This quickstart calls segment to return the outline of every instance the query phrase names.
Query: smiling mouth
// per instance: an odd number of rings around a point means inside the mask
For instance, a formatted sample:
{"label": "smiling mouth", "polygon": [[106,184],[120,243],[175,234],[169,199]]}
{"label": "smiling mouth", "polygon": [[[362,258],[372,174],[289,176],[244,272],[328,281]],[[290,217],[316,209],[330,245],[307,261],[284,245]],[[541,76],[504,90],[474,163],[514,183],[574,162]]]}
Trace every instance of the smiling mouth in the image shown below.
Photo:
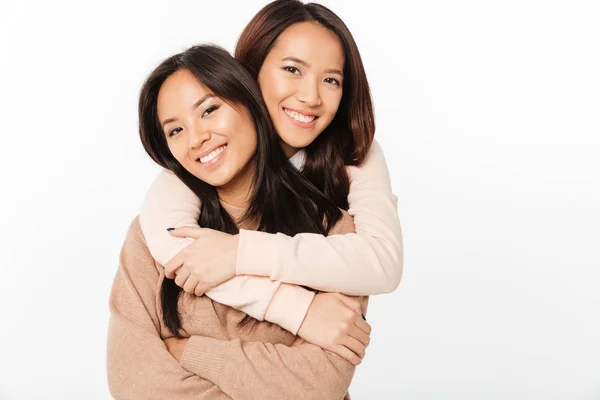
{"label": "smiling mouth", "polygon": [[283,110],[291,119],[297,122],[303,123],[305,124],[309,124],[313,122],[317,119],[318,119],[318,116],[314,115],[308,116],[310,115],[305,115],[296,111],[290,110],[284,107]]}
{"label": "smiling mouth", "polygon": [[201,163],[202,164],[207,164],[213,161],[227,148],[227,144],[224,145],[217,148],[207,155],[196,159],[196,161]]}

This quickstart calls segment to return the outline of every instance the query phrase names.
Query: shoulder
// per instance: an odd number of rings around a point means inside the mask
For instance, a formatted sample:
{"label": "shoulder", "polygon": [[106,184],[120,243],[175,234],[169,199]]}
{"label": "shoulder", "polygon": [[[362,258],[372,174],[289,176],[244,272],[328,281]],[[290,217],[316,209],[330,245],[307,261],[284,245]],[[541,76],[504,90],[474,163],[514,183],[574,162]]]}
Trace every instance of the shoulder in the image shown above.
{"label": "shoulder", "polygon": [[193,191],[185,184],[172,172],[167,170],[162,170],[151,184],[145,196],[142,208],[142,218],[144,218],[144,212],[149,213],[164,209],[165,206],[177,209],[184,207],[197,210],[199,212],[200,201]]}
{"label": "shoulder", "polygon": [[360,166],[348,166],[347,170],[350,181],[350,192],[354,192],[361,189],[368,190],[380,190],[391,191],[391,185],[389,171],[382,148],[377,141],[373,141],[366,158]]}
{"label": "shoulder", "polygon": [[120,253],[120,262],[121,266],[131,271],[145,271],[146,273],[150,270],[156,273],[159,271],[159,267],[151,254],[140,225],[139,216],[136,216],[130,224]]}
{"label": "shoulder", "polygon": [[133,246],[139,247],[141,245],[146,245],[145,237],[143,235],[140,223],[140,218],[138,214],[131,222],[127,231],[124,246],[128,247]]}
{"label": "shoulder", "polygon": [[165,169],[163,169],[157,176],[153,182],[151,187],[154,186],[158,186],[162,189],[185,190],[187,187],[173,172]]}
{"label": "shoulder", "polygon": [[382,148],[376,140],[374,139],[364,160],[360,165],[356,166],[348,166],[347,169],[350,175],[357,173],[359,171],[368,169],[369,170],[375,170],[383,168],[387,169],[384,153]]}

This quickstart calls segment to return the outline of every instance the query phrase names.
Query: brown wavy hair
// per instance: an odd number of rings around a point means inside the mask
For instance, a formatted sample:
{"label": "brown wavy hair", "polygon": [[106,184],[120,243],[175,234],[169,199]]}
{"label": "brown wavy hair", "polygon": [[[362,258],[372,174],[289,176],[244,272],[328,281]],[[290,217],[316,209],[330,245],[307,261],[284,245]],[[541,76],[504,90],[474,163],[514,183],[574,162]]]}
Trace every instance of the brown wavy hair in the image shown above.
{"label": "brown wavy hair", "polygon": [[302,173],[340,208],[348,209],[347,197],[349,190],[349,181],[345,165],[360,165],[364,160],[373,140],[375,129],[374,113],[369,85],[358,48],[351,33],[343,21],[332,11],[326,7],[315,3],[305,4],[297,0],[277,0],[268,4],[255,15],[243,31],[236,45],[235,56],[248,70],[254,79],[257,80],[259,72],[267,55],[282,32],[291,25],[304,22],[316,22],[337,35],[342,43],[345,54],[343,94],[336,116],[330,124],[306,149],[306,162]]}

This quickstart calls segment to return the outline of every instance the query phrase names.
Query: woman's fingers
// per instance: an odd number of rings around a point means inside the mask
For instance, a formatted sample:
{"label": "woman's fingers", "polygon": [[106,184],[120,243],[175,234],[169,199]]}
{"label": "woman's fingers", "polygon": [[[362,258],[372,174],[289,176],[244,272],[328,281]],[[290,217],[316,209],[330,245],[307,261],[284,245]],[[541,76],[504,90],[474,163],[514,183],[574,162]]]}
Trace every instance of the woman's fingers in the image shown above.
{"label": "woman's fingers", "polygon": [[205,285],[199,282],[196,286],[194,290],[194,294],[199,297],[203,295],[206,292]]}
{"label": "woman's fingers", "polygon": [[184,238],[189,238],[198,239],[205,230],[205,229],[198,227],[189,227],[185,226],[174,229],[168,230],[170,235],[175,237]]}
{"label": "woman's fingers", "polygon": [[194,275],[190,275],[185,282],[183,286],[183,290],[187,293],[194,294],[195,290],[199,283],[199,281]]}
{"label": "woman's fingers", "polygon": [[362,319],[362,316],[359,316],[359,317],[355,319],[355,325],[365,333],[365,334],[370,335],[371,333],[371,326],[366,321]]}
{"label": "woman's fingers", "polygon": [[342,344],[351,351],[362,360],[364,358],[366,350],[366,346],[353,337],[351,336],[346,336]]}
{"label": "woman's fingers", "polygon": [[357,326],[354,327],[354,328],[349,331],[349,335],[357,340],[363,345],[366,347],[369,345],[370,341],[370,336]]}
{"label": "woman's fingers", "polygon": [[179,287],[183,287],[187,279],[190,275],[190,271],[186,268],[180,268],[175,278],[175,282]]}
{"label": "woman's fingers", "polygon": [[357,356],[354,352],[350,350],[346,347],[342,345],[338,345],[333,349],[333,353],[334,352],[342,357],[354,365],[359,365],[362,361],[360,357]]}
{"label": "woman's fingers", "polygon": [[173,279],[175,276],[177,271],[183,266],[184,258],[184,254],[183,250],[182,250],[168,262],[165,266],[165,276],[170,279]]}
{"label": "woman's fingers", "polygon": [[307,342],[303,339],[299,337],[292,343],[291,347],[297,347],[302,345]]}
{"label": "woman's fingers", "polygon": [[207,289],[205,284],[201,283],[186,267],[183,267],[178,270],[175,280],[176,285],[180,287],[187,293],[193,294],[197,296],[202,296]]}
{"label": "woman's fingers", "polygon": [[204,295],[207,291],[211,290],[214,286],[206,283],[199,280],[197,280],[198,282],[195,289],[194,288],[194,293],[196,296],[200,296]]}

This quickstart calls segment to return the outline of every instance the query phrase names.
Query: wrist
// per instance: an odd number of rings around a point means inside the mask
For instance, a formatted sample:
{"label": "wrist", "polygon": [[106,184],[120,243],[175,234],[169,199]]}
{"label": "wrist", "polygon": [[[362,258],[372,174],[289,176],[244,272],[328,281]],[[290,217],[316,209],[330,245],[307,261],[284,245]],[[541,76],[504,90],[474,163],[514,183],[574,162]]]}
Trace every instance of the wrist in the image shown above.
{"label": "wrist", "polygon": [[279,286],[265,314],[264,319],[279,326],[297,336],[301,326],[305,321],[309,309],[315,297],[315,293],[294,285],[283,284]]}
{"label": "wrist", "polygon": [[236,235],[231,235],[229,246],[229,251],[232,256],[233,261],[231,265],[230,266],[230,273],[231,277],[235,277],[237,269],[239,252],[238,250],[239,248],[239,234],[234,234]]}
{"label": "wrist", "polygon": [[297,332],[297,336],[301,337],[301,338],[306,340],[307,336],[309,335],[310,327],[310,321],[309,314],[315,303],[314,300],[316,298],[316,294],[309,305],[300,325]]}

